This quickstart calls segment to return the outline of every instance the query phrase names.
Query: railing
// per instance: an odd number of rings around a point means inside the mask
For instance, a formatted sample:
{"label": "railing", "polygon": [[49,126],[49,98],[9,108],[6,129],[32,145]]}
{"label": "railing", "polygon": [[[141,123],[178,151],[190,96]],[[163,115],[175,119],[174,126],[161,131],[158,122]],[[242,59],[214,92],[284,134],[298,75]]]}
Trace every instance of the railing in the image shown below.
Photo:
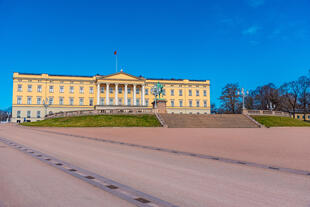
{"label": "railing", "polygon": [[264,116],[262,115],[267,116],[275,116],[290,117],[290,113],[286,112],[278,111],[262,110],[250,110],[244,109],[242,113],[246,115],[259,115]]}

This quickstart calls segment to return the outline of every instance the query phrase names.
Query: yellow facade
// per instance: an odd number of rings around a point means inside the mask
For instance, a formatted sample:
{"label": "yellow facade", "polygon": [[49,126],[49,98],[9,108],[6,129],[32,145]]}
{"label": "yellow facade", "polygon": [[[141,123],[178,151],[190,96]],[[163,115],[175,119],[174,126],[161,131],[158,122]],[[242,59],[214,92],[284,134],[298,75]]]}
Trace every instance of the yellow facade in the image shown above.
{"label": "yellow facade", "polygon": [[296,113],[295,115],[295,119],[302,120],[304,120],[304,116],[305,116],[305,120],[308,121],[310,121],[310,114],[307,114],[305,115],[301,113]]}
{"label": "yellow facade", "polygon": [[167,109],[168,113],[210,113],[210,81],[180,79],[176,80],[172,79],[147,79],[142,77],[138,77],[122,72],[111,74],[112,75],[78,76],[52,75],[44,74],[31,74],[13,73],[13,80],[12,121],[22,121],[28,120],[33,121],[42,119],[47,113],[54,113],[62,111],[87,110],[95,109],[97,107],[152,107],[152,103],[155,96],[151,94],[151,89],[155,84],[159,82],[164,85],[165,95],[162,97],[167,100]]}

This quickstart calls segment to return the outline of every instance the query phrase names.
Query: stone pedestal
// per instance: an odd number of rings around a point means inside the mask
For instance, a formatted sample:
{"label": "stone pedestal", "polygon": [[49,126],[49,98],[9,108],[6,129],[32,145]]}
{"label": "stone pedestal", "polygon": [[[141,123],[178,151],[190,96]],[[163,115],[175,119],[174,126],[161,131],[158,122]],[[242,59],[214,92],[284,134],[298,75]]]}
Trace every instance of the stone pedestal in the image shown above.
{"label": "stone pedestal", "polygon": [[166,102],[168,101],[161,99],[157,100],[156,101],[156,109],[155,106],[155,101],[152,102],[153,108],[157,113],[167,113],[166,106]]}

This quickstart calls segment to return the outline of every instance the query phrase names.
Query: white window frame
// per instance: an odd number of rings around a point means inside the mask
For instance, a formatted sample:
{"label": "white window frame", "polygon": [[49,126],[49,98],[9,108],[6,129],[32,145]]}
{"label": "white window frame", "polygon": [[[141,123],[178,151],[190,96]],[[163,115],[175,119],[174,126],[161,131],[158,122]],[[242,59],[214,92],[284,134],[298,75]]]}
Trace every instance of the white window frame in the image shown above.
{"label": "white window frame", "polygon": [[60,93],[64,93],[64,86],[60,86],[59,91]]}
{"label": "white window frame", "polygon": [[22,84],[18,84],[17,92],[18,90],[18,92],[22,92]]}
{"label": "white window frame", "polygon": [[32,98],[33,97],[29,96],[27,98],[27,105],[31,105],[32,103]]}
{"label": "white window frame", "polygon": [[18,105],[22,104],[22,96],[17,96],[17,103]]}
{"label": "white window frame", "polygon": [[79,92],[80,94],[84,94],[84,87],[82,86],[79,87]]}
{"label": "white window frame", "polygon": [[38,85],[37,88],[37,92],[42,92],[42,85]]}
{"label": "white window frame", "polygon": [[49,92],[52,93],[54,92],[54,86],[49,86]]}
{"label": "white window frame", "polygon": [[32,85],[28,85],[27,90],[28,92],[32,92]]}

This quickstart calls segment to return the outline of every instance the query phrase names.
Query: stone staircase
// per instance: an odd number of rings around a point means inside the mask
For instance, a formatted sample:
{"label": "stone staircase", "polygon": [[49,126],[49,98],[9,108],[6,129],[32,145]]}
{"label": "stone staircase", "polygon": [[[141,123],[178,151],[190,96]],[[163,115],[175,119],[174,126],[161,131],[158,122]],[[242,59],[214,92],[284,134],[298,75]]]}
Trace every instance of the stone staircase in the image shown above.
{"label": "stone staircase", "polygon": [[260,126],[252,120],[245,115],[241,114],[211,114],[213,115],[207,114],[159,114],[164,123],[170,128],[259,128]]}

